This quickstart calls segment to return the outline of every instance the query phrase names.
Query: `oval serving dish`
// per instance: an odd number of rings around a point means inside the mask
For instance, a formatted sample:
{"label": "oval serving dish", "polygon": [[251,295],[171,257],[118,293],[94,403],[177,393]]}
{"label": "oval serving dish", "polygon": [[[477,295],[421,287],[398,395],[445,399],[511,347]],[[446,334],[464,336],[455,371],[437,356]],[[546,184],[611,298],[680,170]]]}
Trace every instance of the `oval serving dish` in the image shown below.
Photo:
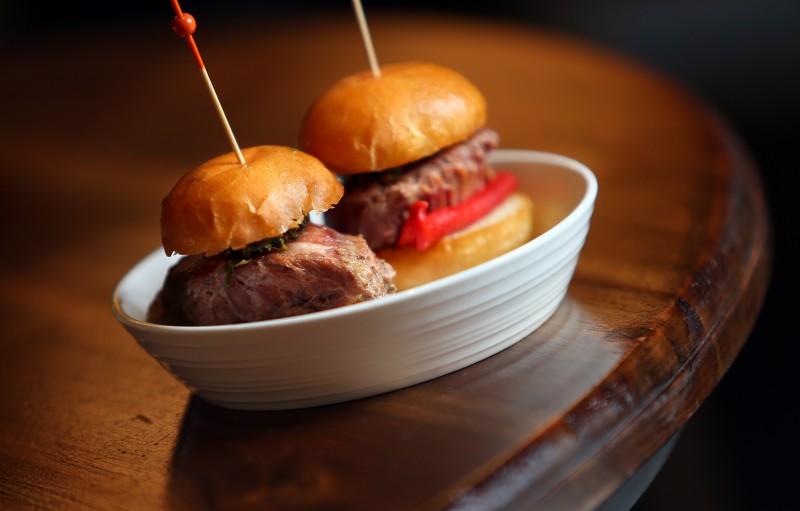
{"label": "oval serving dish", "polygon": [[446,278],[376,300],[307,315],[245,324],[201,327],[166,326],[145,322],[146,309],[160,288],[167,271],[177,260],[165,256],[161,248],[151,253],[125,275],[114,292],[112,306],[115,316],[139,344],[187,387],[207,401],[223,407],[256,410],[290,409],[342,402],[402,388],[455,371],[497,353],[532,333],[553,314],[565,295],[588,231],[597,191],[597,181],[590,170],[577,161],[554,154],[525,150],[496,150],[490,159],[495,168],[513,172],[519,177],[520,189],[534,200],[536,238],[521,247],[485,263]]}

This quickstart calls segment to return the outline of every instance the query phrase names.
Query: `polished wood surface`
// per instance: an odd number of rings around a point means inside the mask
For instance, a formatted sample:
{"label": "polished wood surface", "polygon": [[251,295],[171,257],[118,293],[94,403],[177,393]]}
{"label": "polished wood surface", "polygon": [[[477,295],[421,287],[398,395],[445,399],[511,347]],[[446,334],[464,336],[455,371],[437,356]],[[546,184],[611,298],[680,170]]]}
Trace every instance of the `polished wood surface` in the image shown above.
{"label": "polished wood surface", "polygon": [[[490,106],[490,124],[502,134],[502,147],[550,150],[585,162],[597,175],[600,190],[589,236],[565,303],[542,328],[506,351],[458,372],[404,390],[341,405],[284,412],[236,412],[214,407],[193,396],[133,342],[110,313],[110,296],[117,281],[137,261],[159,244],[159,201],[182,172],[229,148],[186,47],[162,26],[82,34],[55,42],[38,40],[2,54],[7,73],[1,98],[4,249],[0,285],[3,355],[0,362],[0,505],[4,509],[473,509],[591,509],[601,504],[681,428],[721,379],[746,340],[764,297],[770,264],[768,219],[757,172],[737,138],[690,92],[635,64],[572,39],[527,28],[443,18],[397,16],[373,16],[370,24],[381,61],[430,60],[461,70],[485,92]],[[301,116],[314,97],[337,78],[367,66],[353,18],[309,17],[301,19],[253,20],[248,26],[217,27],[208,19],[198,43],[240,145],[295,144]]]}

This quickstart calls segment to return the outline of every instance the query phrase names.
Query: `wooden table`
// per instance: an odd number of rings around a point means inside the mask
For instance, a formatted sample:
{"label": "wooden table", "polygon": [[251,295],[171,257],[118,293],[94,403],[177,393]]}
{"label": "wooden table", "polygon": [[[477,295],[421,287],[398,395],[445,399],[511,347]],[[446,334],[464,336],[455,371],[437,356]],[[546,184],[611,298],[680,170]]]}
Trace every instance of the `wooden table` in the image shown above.
{"label": "wooden table", "polygon": [[[515,27],[453,19],[373,16],[370,24],[381,61],[430,60],[461,70],[485,92],[490,105],[490,124],[502,134],[502,146],[553,151],[581,160],[595,171],[601,186],[592,227],[567,298],[550,322],[512,348],[466,369],[411,388],[360,401],[315,409],[266,413],[235,412],[217,408],[195,398],[137,346],[110,314],[110,295],[117,281],[135,262],[159,244],[159,201],[182,172],[229,148],[189,54],[165,24],[79,34],[71,39],[29,41],[2,55],[6,73],[2,98],[3,254],[0,287],[2,334],[0,365],[0,504],[3,509],[444,509],[593,509],[607,500],[679,431],[724,375],[748,336],[763,300],[770,265],[768,217],[757,173],[740,143],[699,100],[675,84],[624,59],[561,36]],[[367,66],[353,18],[313,17],[253,21],[247,26],[221,27],[206,19],[197,40],[240,145],[294,144],[301,116],[314,97],[337,78]]]}

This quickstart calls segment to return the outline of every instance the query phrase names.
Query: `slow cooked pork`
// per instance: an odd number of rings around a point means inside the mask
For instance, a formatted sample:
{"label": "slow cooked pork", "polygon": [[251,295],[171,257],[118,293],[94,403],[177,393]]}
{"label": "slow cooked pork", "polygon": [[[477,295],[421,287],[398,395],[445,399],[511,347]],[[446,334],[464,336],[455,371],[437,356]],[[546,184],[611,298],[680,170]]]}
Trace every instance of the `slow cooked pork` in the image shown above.
{"label": "slow cooked pork", "polygon": [[149,320],[169,324],[213,325],[257,321],[297,315],[329,309],[382,296],[395,291],[393,282],[394,272],[391,266],[376,257],[361,237],[342,234],[324,226],[309,224],[286,248],[256,255],[250,259],[238,261],[221,256],[205,257],[201,255],[186,256],[170,269],[163,288],[149,312]]}
{"label": "slow cooked pork", "polygon": [[326,213],[326,223],[341,232],[362,234],[371,248],[376,251],[395,246],[411,204],[421,200],[428,202],[430,211],[459,203],[484,187],[495,175],[487,160],[488,154],[499,145],[499,135],[490,128],[482,128],[464,142],[448,147],[432,156],[389,172],[361,174],[349,178],[345,183],[345,194],[338,204]]}

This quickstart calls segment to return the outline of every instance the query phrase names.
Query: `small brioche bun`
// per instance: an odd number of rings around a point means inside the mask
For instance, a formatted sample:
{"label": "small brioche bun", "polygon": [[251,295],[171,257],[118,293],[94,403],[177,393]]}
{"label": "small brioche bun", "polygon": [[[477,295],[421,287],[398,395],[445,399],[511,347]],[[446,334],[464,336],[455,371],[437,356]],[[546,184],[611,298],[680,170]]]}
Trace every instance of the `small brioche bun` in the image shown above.
{"label": "small brioche bun", "polygon": [[532,200],[522,193],[515,192],[489,214],[463,230],[448,235],[426,250],[420,251],[410,248],[394,248],[378,251],[378,256],[390,263],[396,271],[395,281],[398,291],[409,289],[467,269],[492,259],[524,244],[533,239],[534,217],[534,208]]}
{"label": "small brioche bun", "polygon": [[178,181],[163,201],[161,215],[161,228],[162,242],[166,253],[214,255],[228,249],[240,249],[251,243],[281,235],[289,229],[297,227],[310,212],[323,212],[338,202],[343,193],[343,187],[332,173],[317,159],[296,149],[279,146],[257,146],[241,150],[247,165],[241,166],[234,153],[228,153],[209,160],[186,174]]}
{"label": "small brioche bun", "polygon": [[353,174],[377,171],[399,166],[428,156],[450,145],[463,141],[486,123],[487,113],[486,100],[480,91],[462,75],[448,68],[428,63],[412,62],[382,66],[380,77],[376,77],[369,71],[347,77],[335,84],[311,105],[302,122],[300,133],[301,147],[321,160],[328,168],[340,174]]}

